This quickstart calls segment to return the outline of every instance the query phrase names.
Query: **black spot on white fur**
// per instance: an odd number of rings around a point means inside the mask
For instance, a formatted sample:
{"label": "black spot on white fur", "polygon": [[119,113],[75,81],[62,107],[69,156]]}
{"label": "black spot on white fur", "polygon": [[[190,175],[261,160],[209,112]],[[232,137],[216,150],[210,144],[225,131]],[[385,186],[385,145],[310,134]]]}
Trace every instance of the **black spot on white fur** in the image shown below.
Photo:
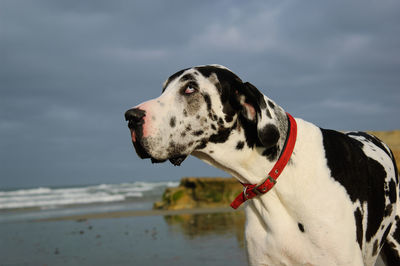
{"label": "black spot on white fur", "polygon": [[197,130],[199,131],[194,131],[193,130],[192,135],[196,136],[200,136],[205,133],[204,132],[203,130]]}
{"label": "black spot on white fur", "polygon": [[394,180],[390,180],[389,185],[389,189],[388,193],[389,199],[391,203],[395,203],[397,198],[396,191],[396,185]]}
{"label": "black spot on white fur", "polygon": [[166,88],[167,88],[170,83],[171,82],[178,77],[184,73],[187,69],[182,69],[184,70],[181,70],[170,76],[166,82],[165,82],[162,92],[164,92]]}
{"label": "black spot on white fur", "polygon": [[191,74],[187,74],[183,75],[180,79],[180,82],[192,81],[196,81],[196,78]]}
{"label": "black spot on white fur", "polygon": [[236,146],[237,151],[238,150],[242,150],[244,146],[245,143],[243,141],[239,141]]}
{"label": "black spot on white fur", "polygon": [[272,101],[268,100],[268,106],[273,109],[275,108],[275,105]]}
{"label": "black spot on white fur", "polygon": [[363,233],[362,214],[360,208],[357,208],[355,212],[354,213],[355,220],[356,226],[356,231],[357,241],[360,247],[360,249],[362,249],[363,239]]}
{"label": "black spot on white fur", "polygon": [[375,240],[373,247],[373,250],[372,255],[375,256],[378,254],[378,240]]}
{"label": "black spot on white fur", "polygon": [[305,231],[304,227],[302,223],[298,223],[298,227],[301,232],[304,233]]}
{"label": "black spot on white fur", "polygon": [[175,117],[171,117],[170,121],[170,125],[173,129],[175,127],[176,123],[176,117],[174,116]]}
{"label": "black spot on white fur", "polygon": [[258,135],[261,143],[262,143],[264,147],[269,148],[270,148],[276,145],[280,137],[279,129],[274,125],[272,124],[268,124],[260,130],[259,131]]}
{"label": "black spot on white fur", "polygon": [[206,93],[202,95],[204,96],[203,97],[206,103],[207,109],[210,113],[212,106],[210,96]]}

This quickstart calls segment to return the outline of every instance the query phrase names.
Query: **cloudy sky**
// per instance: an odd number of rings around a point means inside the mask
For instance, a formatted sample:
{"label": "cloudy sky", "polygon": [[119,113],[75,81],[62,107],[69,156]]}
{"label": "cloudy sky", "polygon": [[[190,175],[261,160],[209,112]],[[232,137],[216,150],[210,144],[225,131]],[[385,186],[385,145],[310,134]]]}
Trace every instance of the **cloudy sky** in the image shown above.
{"label": "cloudy sky", "polygon": [[123,115],[125,110],[145,100],[160,95],[162,83],[168,76],[181,69],[195,65],[215,63],[226,65],[246,81],[250,81],[294,116],[308,120],[322,127],[346,130],[388,130],[400,128],[400,1],[373,0],[313,1],[180,1],[176,0],[86,1],[76,0],[60,1],[0,0],[0,188],[105,183],[133,182],[139,180],[178,180],[181,176],[226,175],[193,158],[185,161],[181,167],[174,167],[170,164],[152,165],[149,160],[142,161],[135,154]]}

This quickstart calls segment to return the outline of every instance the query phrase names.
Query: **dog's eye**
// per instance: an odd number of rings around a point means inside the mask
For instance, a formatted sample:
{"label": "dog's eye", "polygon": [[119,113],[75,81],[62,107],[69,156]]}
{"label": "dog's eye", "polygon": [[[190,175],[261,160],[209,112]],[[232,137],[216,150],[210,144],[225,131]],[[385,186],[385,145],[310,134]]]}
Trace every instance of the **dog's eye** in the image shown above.
{"label": "dog's eye", "polygon": [[196,91],[196,89],[190,86],[186,87],[186,88],[184,92],[186,94],[191,94]]}

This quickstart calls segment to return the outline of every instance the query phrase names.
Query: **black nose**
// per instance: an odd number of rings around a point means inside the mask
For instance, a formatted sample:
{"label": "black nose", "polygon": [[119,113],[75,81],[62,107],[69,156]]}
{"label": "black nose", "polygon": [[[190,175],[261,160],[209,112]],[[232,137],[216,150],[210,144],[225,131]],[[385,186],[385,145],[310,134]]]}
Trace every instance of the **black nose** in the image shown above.
{"label": "black nose", "polygon": [[139,125],[143,123],[143,118],[145,115],[145,111],[137,108],[133,108],[125,112],[125,119],[131,123],[136,124],[134,125]]}

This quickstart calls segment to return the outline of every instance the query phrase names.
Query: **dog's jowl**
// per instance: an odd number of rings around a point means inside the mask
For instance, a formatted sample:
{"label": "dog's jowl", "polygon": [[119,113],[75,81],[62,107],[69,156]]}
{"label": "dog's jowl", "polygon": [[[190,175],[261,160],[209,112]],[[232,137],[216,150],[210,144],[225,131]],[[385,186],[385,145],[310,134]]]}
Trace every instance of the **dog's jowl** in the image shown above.
{"label": "dog's jowl", "polygon": [[187,156],[193,155],[206,162],[227,172],[244,184],[244,191],[232,204],[235,208],[242,204],[247,219],[245,231],[246,246],[249,265],[374,265],[379,253],[388,265],[400,265],[400,219],[398,174],[394,157],[388,146],[375,137],[362,132],[341,132],[323,129],[301,119],[295,119],[276,103],[263,94],[254,85],[243,81],[229,69],[218,65],[209,65],[184,69],[171,76],[164,84],[161,96],[138,105],[125,113],[134,147],[140,158],[149,158],[154,162],[170,161],[175,165],[181,164]]}

